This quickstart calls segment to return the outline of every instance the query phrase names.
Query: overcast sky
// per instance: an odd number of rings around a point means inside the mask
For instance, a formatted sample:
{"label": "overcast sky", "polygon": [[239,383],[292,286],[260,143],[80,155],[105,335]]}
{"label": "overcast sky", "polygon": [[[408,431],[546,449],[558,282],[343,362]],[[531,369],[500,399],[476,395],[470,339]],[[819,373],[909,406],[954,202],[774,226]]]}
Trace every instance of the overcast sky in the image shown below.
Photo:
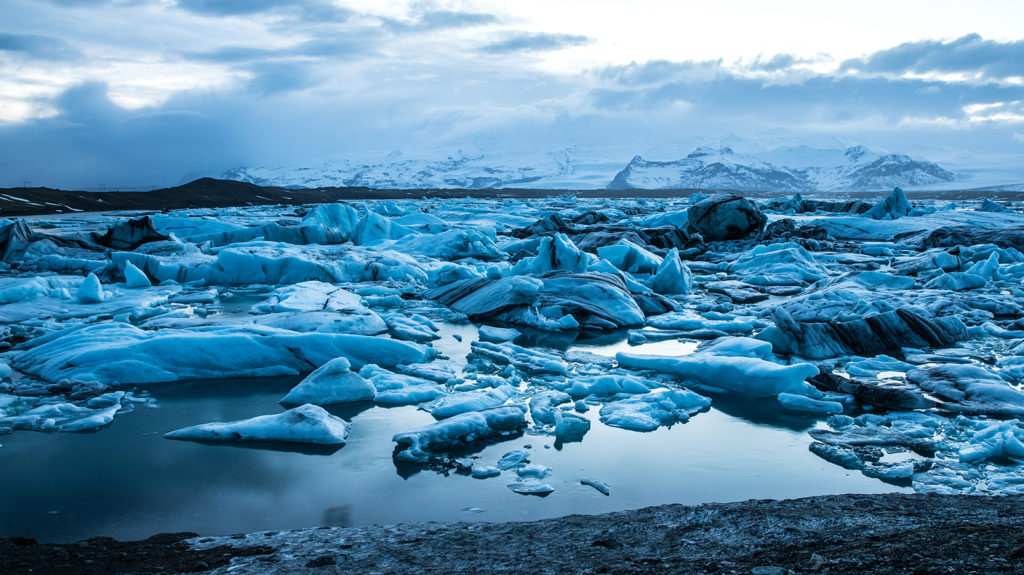
{"label": "overcast sky", "polygon": [[311,0],[1,0],[0,5],[0,186],[32,184],[71,187],[165,186],[243,165],[303,165],[337,157],[383,158],[390,150],[449,150],[472,145],[490,150],[553,149],[573,144],[632,153],[730,134],[755,137],[784,128],[794,141],[833,138],[896,151],[963,148],[982,153],[1024,153],[1024,3],[1019,0],[826,2],[821,0],[703,2],[546,0],[432,2]]}

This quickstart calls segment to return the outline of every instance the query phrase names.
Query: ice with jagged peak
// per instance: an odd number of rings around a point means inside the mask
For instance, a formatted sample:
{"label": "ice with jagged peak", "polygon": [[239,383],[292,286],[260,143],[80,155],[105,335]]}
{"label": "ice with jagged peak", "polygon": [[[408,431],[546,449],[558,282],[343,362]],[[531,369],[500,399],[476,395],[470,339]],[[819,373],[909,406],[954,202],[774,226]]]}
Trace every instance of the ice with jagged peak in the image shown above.
{"label": "ice with jagged peak", "polygon": [[373,385],[357,373],[351,371],[351,364],[346,357],[339,357],[325,363],[311,373],[290,391],[280,402],[286,405],[300,405],[308,403],[319,405],[327,405],[372,400],[377,393]]}
{"label": "ice with jagged peak", "polygon": [[677,294],[686,296],[692,292],[692,275],[690,269],[681,261],[677,248],[672,247],[662,260],[648,282],[649,287],[656,293],[667,295]]}
{"label": "ice with jagged peak", "polygon": [[628,240],[620,240],[617,244],[597,248],[598,256],[612,263],[618,270],[631,273],[655,274],[662,263],[661,257]]}
{"label": "ice with jagged peak", "polygon": [[103,323],[68,329],[34,339],[15,359],[14,366],[21,371],[55,382],[64,379],[122,384],[163,382],[190,379],[292,375],[311,371],[334,358],[344,356],[357,368],[369,363],[388,365],[422,362],[432,355],[428,349],[412,343],[376,337],[325,333],[301,333],[259,326],[215,326],[192,329],[167,329],[151,332],[123,323]]}
{"label": "ice with jagged peak", "polygon": [[748,338],[731,337],[720,339],[696,353],[677,357],[649,355],[621,352],[615,355],[620,367],[656,371],[694,380],[705,388],[741,394],[747,397],[776,397],[781,393],[791,393],[799,395],[817,394],[804,380],[819,373],[818,368],[808,363],[796,363],[786,366],[768,360],[772,355],[772,344]]}
{"label": "ice with jagged peak", "polygon": [[279,414],[259,416],[239,421],[209,423],[192,426],[166,433],[165,437],[170,439],[219,442],[257,442],[261,441],[314,444],[319,445],[345,445],[352,424],[342,419],[332,415],[320,406],[305,404]]}
{"label": "ice with jagged peak", "polygon": [[561,270],[572,272],[585,272],[594,257],[582,252],[565,234],[559,233],[552,236],[541,238],[537,251],[537,256],[521,259],[512,269],[512,273],[519,275],[528,274],[541,274],[552,271]]}

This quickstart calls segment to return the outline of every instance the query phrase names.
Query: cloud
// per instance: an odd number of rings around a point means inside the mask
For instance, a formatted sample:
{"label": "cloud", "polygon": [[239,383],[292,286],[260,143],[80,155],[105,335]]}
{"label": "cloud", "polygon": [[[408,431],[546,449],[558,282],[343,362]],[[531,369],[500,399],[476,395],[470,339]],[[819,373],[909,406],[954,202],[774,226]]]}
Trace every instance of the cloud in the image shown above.
{"label": "cloud", "polygon": [[570,47],[584,45],[593,40],[585,36],[566,34],[536,33],[519,33],[502,40],[484,45],[480,50],[492,54],[505,54],[523,52],[554,51]]}
{"label": "cloud", "polygon": [[844,71],[858,70],[869,73],[883,73],[899,75],[928,73],[979,75],[987,79],[1002,79],[1014,76],[1024,76],[1024,41],[1001,42],[985,39],[974,33],[951,41],[929,40],[905,43],[890,49],[880,51],[862,58],[845,60],[839,68]]}
{"label": "cloud", "polygon": [[302,90],[315,84],[314,73],[307,64],[291,61],[282,62],[260,62],[252,65],[249,69],[253,75],[252,79],[247,84],[249,89],[261,96],[266,96]]}
{"label": "cloud", "polygon": [[83,54],[69,43],[59,38],[50,36],[23,34],[0,33],[0,52],[12,52],[21,54],[27,57],[41,60],[62,61],[76,60],[82,58]]}
{"label": "cloud", "polygon": [[348,20],[355,12],[336,5],[328,0],[177,0],[176,5],[181,9],[195,14],[212,17],[235,16],[247,16],[269,12],[289,14],[301,21],[318,22],[342,22]]}
{"label": "cloud", "polygon": [[426,9],[421,8],[415,12],[410,22],[391,19],[385,21],[388,28],[396,32],[418,32],[451,29],[472,28],[499,23],[501,19],[492,13],[447,10],[430,8]]}

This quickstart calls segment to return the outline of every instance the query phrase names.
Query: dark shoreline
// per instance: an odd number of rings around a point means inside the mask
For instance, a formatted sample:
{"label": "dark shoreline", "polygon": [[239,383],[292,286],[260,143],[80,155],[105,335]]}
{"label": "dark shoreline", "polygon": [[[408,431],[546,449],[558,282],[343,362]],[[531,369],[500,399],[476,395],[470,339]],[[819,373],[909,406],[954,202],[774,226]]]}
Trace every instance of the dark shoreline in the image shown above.
{"label": "dark shoreline", "polygon": [[[471,198],[491,199],[512,198],[534,199],[565,195],[581,198],[663,198],[686,197],[693,193],[709,193],[711,190],[691,189],[663,190],[616,190],[600,189],[590,190],[526,189],[406,189],[334,188],[300,189],[260,186],[242,182],[204,178],[180,186],[149,191],[76,191],[37,187],[0,188],[0,218],[33,215],[65,213],[132,210],[164,210],[193,208],[216,208],[261,205],[299,205],[354,200],[440,199]],[[1024,192],[963,190],[946,191],[911,191],[906,194],[911,199],[932,199],[959,200],[988,198],[999,201],[1024,199]],[[836,194],[827,197],[866,200],[884,197],[888,191],[867,191]],[[744,196],[757,198],[788,197],[792,193],[766,192],[740,192]],[[3,196],[7,195],[27,201],[13,200]]]}
{"label": "dark shoreline", "polygon": [[824,496],[784,501],[762,500],[695,506],[670,505],[592,516],[580,515],[523,523],[413,523],[400,525],[312,529],[218,537],[196,537],[192,534],[161,534],[144,541],[122,543],[105,537],[72,544],[40,544],[20,538],[0,539],[0,573],[173,573],[203,571],[257,573],[733,573],[1024,573],[1024,498],[951,495],[887,494]]}

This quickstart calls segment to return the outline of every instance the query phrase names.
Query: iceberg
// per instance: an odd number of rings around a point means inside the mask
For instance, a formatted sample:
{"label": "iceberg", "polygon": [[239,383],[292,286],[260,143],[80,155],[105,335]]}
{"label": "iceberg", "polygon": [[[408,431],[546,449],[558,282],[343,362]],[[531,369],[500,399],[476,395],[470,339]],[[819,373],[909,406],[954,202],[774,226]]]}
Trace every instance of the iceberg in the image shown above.
{"label": "iceberg", "polygon": [[321,333],[300,333],[259,326],[218,326],[190,329],[166,329],[150,332],[122,323],[103,323],[67,329],[27,342],[15,359],[14,365],[17,369],[53,382],[68,379],[74,381],[99,381],[112,384],[151,383],[203,378],[207,379],[299,374],[312,371],[334,358],[344,356],[357,368],[371,362],[389,366],[426,361],[433,351],[413,343],[367,336]]}
{"label": "iceberg", "polygon": [[346,357],[338,357],[327,362],[308,375],[305,379],[293,388],[280,402],[286,405],[297,405],[308,404],[325,405],[372,400],[376,394],[374,386],[359,375],[350,370],[351,365]]}
{"label": "iceberg", "polygon": [[393,440],[400,450],[395,457],[401,461],[425,463],[432,457],[445,452],[490,440],[519,434],[526,426],[524,409],[520,406],[502,406],[478,411],[464,413],[415,429],[395,434]]}
{"label": "iceberg", "polygon": [[259,416],[249,419],[223,423],[219,422],[196,425],[166,433],[163,437],[180,440],[222,442],[240,442],[259,441],[301,443],[323,445],[344,445],[350,430],[351,424],[342,419],[332,415],[319,406],[307,404],[289,410],[280,414]]}

